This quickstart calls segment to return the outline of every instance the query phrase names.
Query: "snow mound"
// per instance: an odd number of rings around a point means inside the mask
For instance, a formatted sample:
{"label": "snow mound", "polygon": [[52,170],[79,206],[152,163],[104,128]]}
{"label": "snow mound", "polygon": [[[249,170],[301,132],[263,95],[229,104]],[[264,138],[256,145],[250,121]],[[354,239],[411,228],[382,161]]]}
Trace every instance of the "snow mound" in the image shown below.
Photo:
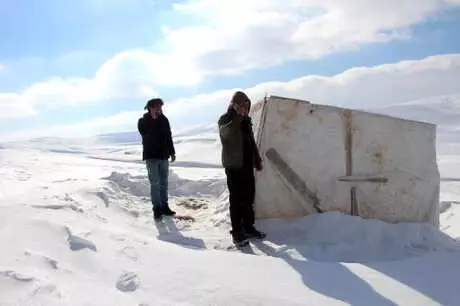
{"label": "snow mound", "polygon": [[[174,171],[170,170],[169,179],[169,203],[173,209],[183,216],[196,218],[200,221],[193,226],[186,220],[182,220],[178,225],[180,229],[207,230],[223,225],[227,232],[228,222],[228,203],[218,202],[216,204],[215,199],[221,197],[227,193],[225,180],[221,178],[212,178],[197,180],[187,179],[179,176]],[[88,192],[97,197],[105,207],[112,207],[130,215],[132,217],[144,219],[149,225],[152,219],[152,206],[150,196],[150,185],[146,175],[135,175],[113,171],[108,177],[104,177],[105,186],[93,189]],[[189,241],[180,237],[176,239],[175,235],[168,234],[167,240],[174,241],[179,245],[182,240],[184,245],[188,245]]]}
{"label": "snow mound", "polygon": [[442,251],[451,252],[460,251],[460,243],[454,239],[427,224],[413,223],[405,223],[391,224],[376,220],[368,220],[335,212],[330,212],[322,214],[316,214],[294,221],[267,220],[262,222],[262,227],[269,233],[270,241],[276,245],[271,247],[260,245],[261,249],[265,249],[267,255],[279,257],[287,257],[292,259],[324,261],[351,262],[388,261],[405,259],[411,257],[424,255],[431,252]]}
{"label": "snow mound", "polygon": [[229,194],[228,190],[225,190],[217,199],[215,205],[214,213],[210,219],[210,221],[214,227],[224,226],[225,227],[229,228],[230,226],[229,200]]}
{"label": "snow mound", "polygon": [[[169,177],[169,195],[174,197],[175,196],[192,197],[190,196],[218,196],[223,193],[226,187],[225,182],[222,180],[209,179],[200,181],[184,179],[178,176],[174,171],[170,170]],[[124,192],[136,197],[150,198],[150,183],[145,175],[134,176],[129,173],[122,173],[114,171],[109,177],[103,178],[109,181],[116,190]]]}
{"label": "snow mound", "polygon": [[[108,180],[119,191],[127,193],[137,197],[148,197],[150,193],[150,187],[149,183],[145,178],[145,176],[133,176],[127,173],[112,172],[110,176],[103,179]],[[103,193],[99,193],[101,197]]]}
{"label": "snow mound", "polygon": [[458,241],[460,241],[460,202],[456,201],[442,201],[440,205],[441,215],[440,214],[441,226],[442,231]]}

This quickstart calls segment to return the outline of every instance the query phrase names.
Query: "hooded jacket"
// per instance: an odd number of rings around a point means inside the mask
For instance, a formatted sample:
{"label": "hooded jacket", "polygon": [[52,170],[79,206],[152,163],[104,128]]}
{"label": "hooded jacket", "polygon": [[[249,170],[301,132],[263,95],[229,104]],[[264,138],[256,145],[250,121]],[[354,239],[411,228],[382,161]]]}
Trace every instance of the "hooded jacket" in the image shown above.
{"label": "hooded jacket", "polygon": [[218,121],[219,131],[222,147],[222,164],[224,168],[244,168],[248,167],[257,169],[261,167],[261,159],[254,137],[252,127],[252,122],[250,117],[245,117],[238,115],[232,107],[229,107],[226,113],[221,116]]}
{"label": "hooded jacket", "polygon": [[153,119],[147,111],[138,121],[138,130],[142,138],[143,152],[143,160],[150,159],[168,159],[170,157],[175,155],[175,150],[172,138],[171,130],[169,121],[165,115],[160,114],[157,119]]}

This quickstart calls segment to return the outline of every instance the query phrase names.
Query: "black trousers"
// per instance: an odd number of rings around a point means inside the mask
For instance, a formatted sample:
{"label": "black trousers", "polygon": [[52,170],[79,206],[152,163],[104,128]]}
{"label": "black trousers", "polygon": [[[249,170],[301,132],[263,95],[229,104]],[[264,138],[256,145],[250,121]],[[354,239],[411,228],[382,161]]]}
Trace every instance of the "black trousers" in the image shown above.
{"label": "black trousers", "polygon": [[254,171],[252,167],[246,167],[239,169],[224,169],[227,177],[227,184],[229,191],[230,213],[231,224],[233,233],[240,232],[241,230],[250,231],[254,228],[255,218],[253,205],[255,197],[255,184]]}

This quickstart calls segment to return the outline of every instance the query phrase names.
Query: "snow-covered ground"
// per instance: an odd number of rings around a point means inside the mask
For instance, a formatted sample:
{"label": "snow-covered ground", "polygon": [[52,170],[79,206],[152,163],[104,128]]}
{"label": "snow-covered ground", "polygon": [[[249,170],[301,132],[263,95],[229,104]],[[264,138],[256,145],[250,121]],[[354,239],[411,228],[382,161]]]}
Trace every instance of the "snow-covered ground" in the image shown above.
{"label": "snow-covered ground", "polygon": [[171,206],[182,215],[193,216],[196,221],[169,219],[157,224],[152,219],[148,182],[139,143],[127,134],[123,134],[122,141],[113,136],[80,140],[40,139],[33,142],[3,144],[0,151],[0,305],[327,305],[459,305],[460,299],[460,184],[455,175],[460,169],[459,156],[453,153],[439,156],[439,166],[443,177],[441,195],[441,232],[423,224],[391,224],[333,213],[309,216],[295,221],[269,220],[256,224],[269,234],[266,241],[255,241],[245,251],[231,249],[225,178],[220,165],[220,148],[214,125],[183,131],[175,137],[178,159],[171,167],[170,184]]}

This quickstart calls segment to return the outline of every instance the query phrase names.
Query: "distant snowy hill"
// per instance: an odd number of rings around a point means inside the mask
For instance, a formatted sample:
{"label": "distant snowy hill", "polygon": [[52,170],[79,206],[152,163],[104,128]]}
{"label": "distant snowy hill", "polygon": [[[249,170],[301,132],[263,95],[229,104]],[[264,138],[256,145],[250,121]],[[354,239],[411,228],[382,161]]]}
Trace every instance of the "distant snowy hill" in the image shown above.
{"label": "distant snowy hill", "polygon": [[[181,141],[190,137],[194,138],[199,137],[203,138],[210,135],[216,135],[217,131],[217,124],[204,124],[202,125],[198,125],[176,130],[172,126],[172,131],[174,140]],[[103,143],[122,144],[137,144],[141,143],[141,137],[137,131],[126,132],[114,133],[98,135],[97,138],[99,140]],[[40,141],[44,139],[37,139],[34,141]]]}
{"label": "distant snowy hill", "polygon": [[[366,111],[412,120],[422,121],[432,123],[438,125],[439,142],[460,142],[460,94],[453,94],[451,95],[437,96],[425,99],[417,100],[386,106],[366,109]],[[180,140],[189,137],[203,137],[207,135],[216,135],[218,131],[216,122],[194,126],[178,130],[173,130],[174,137]],[[99,135],[98,137],[101,141],[109,143],[140,143],[140,137],[137,131]],[[44,138],[37,141],[44,140],[49,141],[53,139]]]}
{"label": "distant snowy hill", "polygon": [[440,125],[460,125],[460,94],[453,94],[451,95],[438,96],[425,99],[411,101],[394,105],[371,109],[373,111],[394,116],[408,119],[428,122]]}
{"label": "distant snowy hill", "polygon": [[114,133],[98,135],[97,137],[101,142],[106,143],[122,144],[139,143],[141,142],[141,138],[138,132],[122,132],[120,133]]}
{"label": "distant snowy hill", "polygon": [[451,95],[437,96],[426,99],[410,101],[406,103],[370,109],[369,111],[407,119],[428,122],[438,125],[437,136],[438,143],[460,143],[460,94],[453,94]]}

